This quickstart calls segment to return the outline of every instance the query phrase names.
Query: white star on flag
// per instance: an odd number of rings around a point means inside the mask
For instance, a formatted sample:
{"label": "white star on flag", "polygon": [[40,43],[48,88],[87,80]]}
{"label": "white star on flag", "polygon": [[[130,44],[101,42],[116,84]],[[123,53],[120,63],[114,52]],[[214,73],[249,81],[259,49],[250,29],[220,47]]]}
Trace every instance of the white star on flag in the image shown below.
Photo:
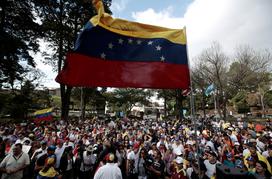
{"label": "white star on flag", "polygon": [[131,44],[133,43],[133,40],[132,39],[128,39],[128,43]]}
{"label": "white star on flag", "polygon": [[109,43],[108,46],[111,50],[113,48],[113,44],[111,43]]}
{"label": "white star on flag", "polygon": [[123,41],[123,39],[118,39],[118,43],[121,44],[123,44],[124,39]]}
{"label": "white star on flag", "polygon": [[161,56],[160,59],[163,63],[165,61],[165,57],[163,56]]}
{"label": "white star on flag", "polygon": [[105,59],[106,55],[104,52],[99,56],[103,59]]}
{"label": "white star on flag", "polygon": [[137,40],[137,44],[139,45],[143,42],[141,40]]}
{"label": "white star on flag", "polygon": [[159,51],[163,48],[162,47],[158,45],[157,47],[156,45],[156,50]]}
{"label": "white star on flag", "polygon": [[149,41],[148,44],[148,45],[152,45],[153,43],[153,41]]}

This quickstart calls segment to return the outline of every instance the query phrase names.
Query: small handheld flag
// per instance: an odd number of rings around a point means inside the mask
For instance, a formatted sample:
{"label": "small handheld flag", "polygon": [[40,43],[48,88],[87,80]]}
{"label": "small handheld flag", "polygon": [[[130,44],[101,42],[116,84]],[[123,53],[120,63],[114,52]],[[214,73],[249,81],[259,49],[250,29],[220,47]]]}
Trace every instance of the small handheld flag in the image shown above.
{"label": "small handheld flag", "polygon": [[205,91],[205,95],[208,96],[215,90],[215,88],[214,84],[212,84],[208,86]]}

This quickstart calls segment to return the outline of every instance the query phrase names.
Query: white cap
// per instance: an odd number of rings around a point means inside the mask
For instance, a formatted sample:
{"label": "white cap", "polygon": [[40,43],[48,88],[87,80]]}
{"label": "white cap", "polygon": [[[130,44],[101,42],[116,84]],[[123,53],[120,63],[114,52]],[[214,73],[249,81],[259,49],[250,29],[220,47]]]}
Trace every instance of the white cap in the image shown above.
{"label": "white cap", "polygon": [[175,153],[177,156],[182,155],[182,154],[181,150],[177,150]]}
{"label": "white cap", "polygon": [[238,145],[239,147],[240,143],[239,142],[235,142],[234,145]]}
{"label": "white cap", "polygon": [[182,164],[183,162],[183,158],[181,157],[177,157],[175,160],[176,163],[178,164]]}

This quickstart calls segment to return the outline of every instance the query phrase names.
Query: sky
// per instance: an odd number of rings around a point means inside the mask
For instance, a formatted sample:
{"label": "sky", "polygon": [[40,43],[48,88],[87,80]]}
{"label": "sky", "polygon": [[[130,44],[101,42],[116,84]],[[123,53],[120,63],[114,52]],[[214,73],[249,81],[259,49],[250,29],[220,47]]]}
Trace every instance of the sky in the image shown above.
{"label": "sky", "polygon": [[[219,42],[226,54],[232,55],[234,50],[240,45],[248,45],[254,49],[258,50],[267,49],[272,51],[272,0],[112,0],[112,4],[111,8],[114,17],[119,18],[171,28],[182,28],[186,25],[188,53],[191,65],[193,63],[193,59],[205,49],[209,48],[213,42]],[[41,69],[47,76],[44,82],[44,86],[51,88],[60,86],[54,80],[57,74],[51,72],[52,70],[50,66],[42,64],[40,61],[43,57],[39,54],[37,60],[37,67]]]}

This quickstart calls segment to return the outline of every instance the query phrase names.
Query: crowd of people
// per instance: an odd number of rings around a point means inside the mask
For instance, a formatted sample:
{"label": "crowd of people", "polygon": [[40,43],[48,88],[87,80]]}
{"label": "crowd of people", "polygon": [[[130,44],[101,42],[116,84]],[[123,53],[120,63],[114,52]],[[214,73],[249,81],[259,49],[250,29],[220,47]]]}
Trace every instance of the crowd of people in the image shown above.
{"label": "crowd of people", "polygon": [[17,124],[13,123],[3,123],[0,127],[0,170],[2,179],[48,179],[52,178],[73,179],[143,179],[197,179],[216,178],[217,165],[220,164],[228,167],[245,171],[248,177],[257,178],[271,178],[272,152],[272,133],[270,122],[261,125],[254,123],[237,121],[230,123],[222,121],[215,121],[209,118],[202,121],[203,125],[195,127],[191,120],[182,120],[172,119],[164,120],[152,118],[138,119],[125,118],[119,119],[100,119],[96,118],[83,120],[78,119],[49,121],[37,123],[26,122]]}

